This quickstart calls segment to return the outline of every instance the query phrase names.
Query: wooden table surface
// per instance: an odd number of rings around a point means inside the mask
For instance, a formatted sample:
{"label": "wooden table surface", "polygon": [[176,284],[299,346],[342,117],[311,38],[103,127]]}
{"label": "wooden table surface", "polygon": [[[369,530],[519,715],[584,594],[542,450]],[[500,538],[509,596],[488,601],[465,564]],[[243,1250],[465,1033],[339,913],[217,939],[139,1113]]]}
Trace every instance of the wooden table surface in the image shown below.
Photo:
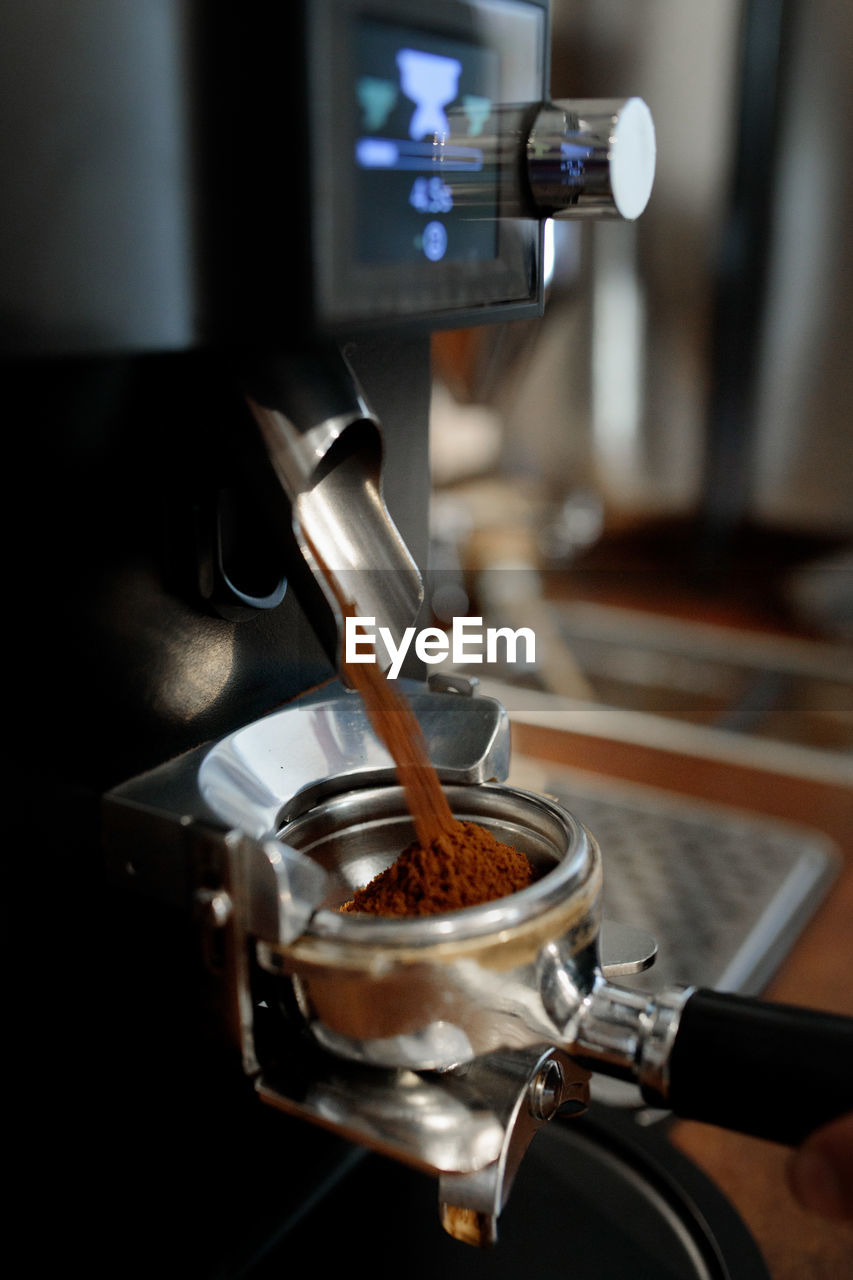
{"label": "wooden table surface", "polygon": [[[513,751],[524,757],[587,770],[599,776],[624,779],[808,825],[832,837],[843,854],[842,872],[765,992],[764,997],[853,1016],[853,788],[840,779],[800,778],[752,763],[727,762],[661,747],[513,721]],[[853,1226],[830,1224],[804,1213],[794,1200],[785,1181],[789,1151],[776,1145],[693,1122],[679,1122],[672,1130],[673,1142],[710,1176],[737,1209],[762,1250],[773,1280],[842,1280],[853,1275]]]}

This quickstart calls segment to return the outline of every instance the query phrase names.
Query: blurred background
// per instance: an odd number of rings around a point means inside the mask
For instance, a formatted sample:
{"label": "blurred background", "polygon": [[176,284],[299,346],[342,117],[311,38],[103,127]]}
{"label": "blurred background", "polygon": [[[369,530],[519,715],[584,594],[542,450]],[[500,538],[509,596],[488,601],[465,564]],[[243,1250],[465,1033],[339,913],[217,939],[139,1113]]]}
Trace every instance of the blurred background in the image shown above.
{"label": "blurred background", "polygon": [[853,209],[853,9],[831,0],[556,0],[553,9],[553,97],[643,97],[651,108],[657,130],[657,177],[649,206],[637,222],[551,223],[552,262],[545,319],[436,336],[432,422],[434,613],[440,617],[468,611],[533,625],[534,613],[554,641],[534,672],[506,671],[514,680],[558,692],[847,751],[853,747],[853,446],[850,341],[853,301],[850,226]]}

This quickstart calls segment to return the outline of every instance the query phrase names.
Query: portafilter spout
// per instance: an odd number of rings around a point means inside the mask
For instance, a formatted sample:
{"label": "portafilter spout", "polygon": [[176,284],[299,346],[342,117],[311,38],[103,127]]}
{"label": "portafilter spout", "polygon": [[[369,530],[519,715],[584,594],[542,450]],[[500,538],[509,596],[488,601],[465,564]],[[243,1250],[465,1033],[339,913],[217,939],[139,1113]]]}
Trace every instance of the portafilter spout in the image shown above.
{"label": "portafilter spout", "polygon": [[381,627],[387,627],[395,643],[414,621],[423,600],[422,577],[387,508],[382,487],[382,439],[380,423],[371,410],[343,353],[336,347],[317,347],[256,357],[244,375],[248,403],[260,431],[272,468],[290,503],[294,535],[313,580],[334,619],[333,660],[341,672],[344,637],[342,601],[355,615],[375,619],[379,665],[387,666],[381,647]]}

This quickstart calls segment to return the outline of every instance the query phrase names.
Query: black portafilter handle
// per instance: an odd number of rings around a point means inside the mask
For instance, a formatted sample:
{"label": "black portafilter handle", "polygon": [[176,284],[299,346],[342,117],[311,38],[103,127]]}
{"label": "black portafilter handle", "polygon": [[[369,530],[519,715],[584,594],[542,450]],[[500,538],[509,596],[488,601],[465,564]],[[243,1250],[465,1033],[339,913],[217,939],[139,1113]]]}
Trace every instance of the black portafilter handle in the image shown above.
{"label": "black portafilter handle", "polygon": [[[786,1145],[797,1146],[813,1131],[853,1110],[853,1018],[706,989],[696,989],[681,1008],[677,1031],[668,1061],[665,1105],[680,1118],[697,1120]],[[646,1101],[662,1101],[643,1090]]]}

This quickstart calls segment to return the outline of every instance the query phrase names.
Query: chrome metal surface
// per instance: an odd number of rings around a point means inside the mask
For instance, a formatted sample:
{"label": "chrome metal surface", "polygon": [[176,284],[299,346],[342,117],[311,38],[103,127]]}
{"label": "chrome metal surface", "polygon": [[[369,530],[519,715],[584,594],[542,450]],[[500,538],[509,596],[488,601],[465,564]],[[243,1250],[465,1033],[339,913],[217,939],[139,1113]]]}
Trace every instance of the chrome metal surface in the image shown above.
{"label": "chrome metal surface", "polygon": [[[225,862],[234,863],[240,927],[251,936],[286,945],[303,931],[316,908],[334,896],[323,867],[279,839],[276,833],[285,822],[308,811],[330,793],[357,790],[395,781],[394,762],[373,732],[359,696],[332,685],[242,729],[211,746],[179,758],[115,789],[104,800],[105,865],[113,881],[176,908],[186,907],[186,888],[193,883],[198,844],[219,839]],[[504,778],[509,764],[509,726],[503,707],[493,699],[432,692],[402,682],[438,773],[444,782],[471,784]]]}
{"label": "chrome metal surface", "polygon": [[362,401],[358,401],[351,413],[337,415],[301,429],[282,411],[256,403],[250,396],[248,402],[259,428],[275,471],[286,492],[292,497],[302,492],[315,481],[319,466],[335,444],[351,426],[360,423],[369,424],[378,435],[381,428]]}
{"label": "chrome metal surface", "polygon": [[578,1112],[584,1110],[589,1102],[588,1073],[559,1051],[548,1049],[537,1055],[509,1054],[481,1060],[467,1078],[473,1083],[480,1083],[487,1096],[493,1098],[504,1127],[504,1137],[498,1157],[489,1165],[469,1173],[462,1171],[442,1174],[439,1180],[439,1200],[441,1221],[446,1231],[457,1239],[481,1247],[495,1243],[498,1235],[498,1219],[506,1203],[517,1171],[529,1145],[538,1130],[562,1107],[574,1106]]}
{"label": "chrome metal surface", "polygon": [[[357,790],[395,781],[394,763],[370,726],[360,698],[334,684],[241,729],[212,746],[192,751],[114,789],[105,797],[103,819],[105,866],[113,883],[178,910],[189,910],[187,895],[198,888],[210,890],[210,869],[198,885],[199,848],[218,844],[223,866],[234,864],[241,926],[250,936],[284,944],[301,932],[316,907],[330,896],[323,868],[277,839],[279,827],[339,790]],[[502,706],[493,699],[423,691],[423,686],[401,682],[426,738],[433,765],[445,783],[476,784],[505,777],[509,761],[509,724]]]}
{"label": "chrome metal surface", "polygon": [[[215,744],[205,755],[197,771],[198,789],[208,809],[223,822],[257,838],[268,835],[330,794],[397,780],[393,760],[373,730],[360,697],[337,686],[304,699],[247,726]],[[420,685],[406,694],[424,735],[431,761],[442,782],[470,784],[503,780],[509,768],[509,722],[503,707],[494,699],[424,691]],[[403,692],[413,688],[403,683]]]}
{"label": "chrome metal surface", "polygon": [[656,1101],[665,1106],[668,1089],[668,1060],[677,1029],[680,1012],[693,990],[689,988],[667,991],[655,996],[613,984],[599,976],[591,988],[567,1014],[563,1038],[576,1060],[593,1070],[604,1070],[608,1076],[652,1089]]}
{"label": "chrome metal surface", "polygon": [[600,933],[601,968],[606,979],[637,974],[646,971],[655,961],[658,949],[656,940],[644,930],[612,921],[605,918],[602,922]]}
{"label": "chrome metal surface", "polygon": [[640,98],[618,101],[558,101],[543,104],[530,131],[527,147],[527,169],[531,192],[542,214],[551,217],[615,216],[634,221],[643,212],[651,194],[655,171],[656,149],[654,125],[648,107]]}
{"label": "chrome metal surface", "polygon": [[385,1155],[405,1161],[438,1177],[438,1196],[442,1223],[451,1236],[480,1245],[496,1240],[497,1219],[508,1198],[517,1169],[533,1136],[558,1108],[586,1109],[589,1073],[557,1051],[544,1047],[487,1055],[465,1067],[435,1075],[359,1068],[328,1055],[302,1063],[297,1045],[288,1066],[260,1076],[256,1092],[266,1104],[309,1121],[331,1127]]}
{"label": "chrome metal surface", "polygon": [[[414,621],[424,597],[420,572],[386,507],[382,487],[382,444],[380,424],[370,411],[352,373],[340,352],[329,353],[325,360],[306,360],[283,366],[281,358],[268,370],[255,375],[261,386],[246,396],[276,475],[291,504],[293,527],[299,547],[335,619],[338,635],[337,670],[343,670],[344,644],[342,624],[345,611],[373,619],[377,628],[388,628],[396,643]],[[389,664],[389,656],[377,634],[377,657],[385,670]]]}
{"label": "chrome metal surface", "polygon": [[327,877],[320,865],[270,835],[256,842],[246,841],[247,910],[246,917],[248,928],[253,936],[287,944],[303,933],[317,908],[326,900],[329,890]]}
{"label": "chrome metal surface", "polygon": [[655,998],[651,1020],[646,1024],[637,1073],[637,1079],[648,1102],[666,1107],[669,1095],[670,1077],[669,1066],[673,1047],[678,1030],[682,1010],[695,989],[691,987],[660,991]]}
{"label": "chrome metal surface", "polygon": [[[306,1071],[265,1072],[256,1085],[260,1099],[271,1106],[310,1121],[322,1123],[389,1156],[400,1158],[433,1172],[469,1172],[486,1167],[499,1158],[505,1134],[499,1115],[499,1097],[483,1096],[452,1071],[438,1076],[420,1075],[413,1071],[382,1072],[373,1070],[356,1071],[351,1064],[327,1056],[321,1061],[311,1061]],[[290,1065],[298,1061],[300,1051],[296,1047]]]}

